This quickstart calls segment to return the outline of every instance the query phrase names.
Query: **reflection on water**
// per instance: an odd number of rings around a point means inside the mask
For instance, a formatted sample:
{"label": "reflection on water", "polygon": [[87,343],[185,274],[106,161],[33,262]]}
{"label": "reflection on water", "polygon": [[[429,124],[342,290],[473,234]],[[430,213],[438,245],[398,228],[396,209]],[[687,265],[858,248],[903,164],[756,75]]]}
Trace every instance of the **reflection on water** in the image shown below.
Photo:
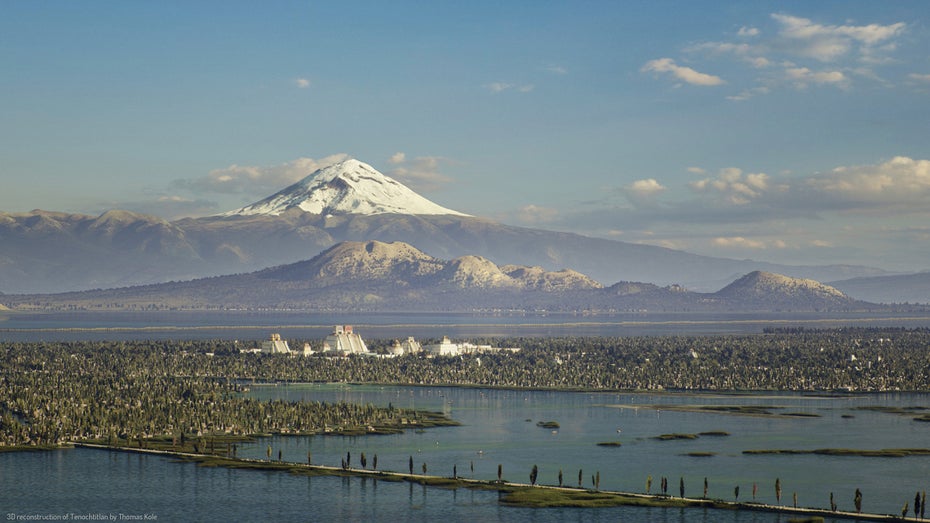
{"label": "reflection on water", "polygon": [[[277,437],[239,446],[239,455],[263,458],[269,444],[289,461],[305,462],[308,450],[316,464],[337,464],[349,452],[356,467],[364,452],[370,467],[376,454],[379,469],[405,471],[412,456],[417,471],[426,462],[430,474],[495,479],[500,464],[505,479],[526,482],[533,464],[538,466],[540,483],[556,485],[560,468],[566,484],[576,484],[580,470],[583,486],[590,487],[591,476],[600,473],[601,488],[642,492],[650,475],[655,493],[664,475],[675,495],[683,478],[686,495],[701,496],[706,476],[709,498],[733,499],[734,487],[740,486],[740,500],[750,500],[755,485],[757,502],[776,502],[774,484],[777,477],[783,489],[782,503],[791,503],[796,492],[800,506],[827,506],[833,491],[840,509],[851,509],[855,488],[864,492],[863,508],[869,512],[894,513],[919,490],[930,488],[930,457],[890,458],[833,457],[813,455],[781,456],[746,456],[743,449],[809,449],[835,447],[866,449],[930,446],[929,426],[905,416],[858,408],[872,406],[929,406],[929,394],[884,394],[823,397],[794,394],[714,395],[597,393],[303,384],[252,387],[254,397],[358,402],[445,411],[464,425],[394,435],[363,437]],[[524,509],[500,506],[495,492],[438,490],[417,485],[356,478],[300,478],[283,473],[203,468],[158,457],[81,449],[50,452],[0,454],[0,490],[5,513],[154,513],[163,521],[276,521],[345,520],[551,521],[760,522],[787,521],[787,516],[698,509]],[[776,414],[768,416],[743,416],[666,410],[661,407],[700,405],[760,406]],[[674,433],[695,434],[726,431],[727,436],[701,436],[696,439],[661,441],[654,437]],[[558,421],[558,430],[542,429],[537,421]],[[620,447],[597,446],[603,441],[620,441]],[[782,412],[815,415],[804,417],[782,416]],[[696,451],[711,457],[690,457]]]}
{"label": "reflection on water", "polygon": [[530,509],[501,506],[497,502],[498,493],[472,490],[452,491],[412,484],[356,478],[320,477],[297,477],[285,473],[205,468],[160,457],[84,449],[74,449],[39,453],[0,453],[0,502],[5,517],[44,518],[51,520],[127,521],[137,516],[160,522],[189,522],[268,521],[291,522],[316,521],[415,521],[594,522],[640,521],[648,523],[690,523],[703,522],[766,523],[788,521],[784,516],[755,513],[717,512],[700,509],[609,508],[599,509]]}
{"label": "reflection on water", "polygon": [[[538,465],[540,483],[557,484],[560,469],[567,483],[575,485],[580,468],[583,486],[590,487],[590,476],[600,471],[602,489],[645,492],[647,477],[652,476],[654,493],[662,476],[669,478],[670,493],[676,493],[683,477],[687,495],[702,495],[704,477],[708,480],[708,497],[732,500],[735,486],[740,486],[741,500],[751,499],[754,483],[758,502],[777,503],[773,482],[778,478],[783,490],[782,503],[791,503],[795,492],[800,506],[829,507],[829,493],[834,492],[840,509],[852,509],[853,492],[858,488],[866,494],[869,512],[894,513],[917,491],[929,489],[930,455],[903,458],[833,457],[818,455],[745,455],[744,450],[781,449],[809,450],[827,448],[868,449],[930,447],[930,424],[917,422],[910,416],[860,409],[877,406],[930,406],[930,394],[888,394],[824,396],[768,393],[760,395],[583,393],[423,387],[425,388],[303,384],[253,387],[251,395],[265,399],[340,401],[444,411],[464,426],[376,437],[323,436],[310,438],[274,438],[240,448],[240,455],[261,458],[268,444],[282,451],[286,460],[303,461],[310,450],[315,463],[337,465],[348,451],[357,464],[361,452],[370,458],[377,453],[380,470],[406,471],[411,456],[418,471],[424,462],[431,473],[451,476],[454,468],[462,476],[495,480],[499,463],[505,479],[527,482],[533,465]],[[740,415],[672,410],[699,406],[753,406],[772,413],[768,415]],[[695,434],[695,439],[656,440],[662,434]],[[557,431],[536,426],[539,421],[558,421]],[[601,442],[618,442],[621,446],[597,446]]]}

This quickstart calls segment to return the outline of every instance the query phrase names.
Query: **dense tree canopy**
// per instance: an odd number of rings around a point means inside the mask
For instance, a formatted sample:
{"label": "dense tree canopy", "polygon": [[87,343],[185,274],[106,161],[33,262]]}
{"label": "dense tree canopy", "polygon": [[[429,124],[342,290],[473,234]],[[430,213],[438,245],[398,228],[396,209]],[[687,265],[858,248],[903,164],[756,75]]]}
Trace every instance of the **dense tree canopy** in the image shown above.
{"label": "dense tree canopy", "polygon": [[[398,424],[418,418],[416,412],[362,405],[257,400],[242,393],[242,381],[362,382],[413,385],[469,385],[516,388],[554,388],[596,390],[647,390],[930,391],[930,329],[779,330],[757,335],[702,336],[514,338],[474,341],[524,348],[520,352],[429,358],[415,354],[396,358],[357,357],[337,358],[240,353],[237,343],[223,340],[120,342],[0,343],[0,444],[52,444],[72,440],[103,439],[212,434],[310,433],[343,428]],[[370,347],[387,346],[389,341],[372,340]]]}

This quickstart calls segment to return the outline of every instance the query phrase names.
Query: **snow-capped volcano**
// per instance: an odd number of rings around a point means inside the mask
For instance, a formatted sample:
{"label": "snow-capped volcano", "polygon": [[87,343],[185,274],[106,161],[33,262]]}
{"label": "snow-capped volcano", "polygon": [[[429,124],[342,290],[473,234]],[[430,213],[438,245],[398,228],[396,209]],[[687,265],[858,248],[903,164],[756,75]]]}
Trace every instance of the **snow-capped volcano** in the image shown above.
{"label": "snow-capped volcano", "polygon": [[369,165],[354,159],[350,159],[318,170],[296,183],[267,198],[242,208],[222,214],[225,216],[248,215],[279,215],[288,209],[297,208],[315,214],[352,214],[373,215],[377,214],[446,215],[469,216],[463,213],[445,208],[419,195],[401,183],[381,173]]}

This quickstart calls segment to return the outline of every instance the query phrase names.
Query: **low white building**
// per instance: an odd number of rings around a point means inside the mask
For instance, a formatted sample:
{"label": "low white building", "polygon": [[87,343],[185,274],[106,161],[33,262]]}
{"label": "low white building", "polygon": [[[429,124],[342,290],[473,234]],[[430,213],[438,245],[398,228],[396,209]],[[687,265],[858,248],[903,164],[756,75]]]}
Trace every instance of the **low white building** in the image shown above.
{"label": "low white building", "polygon": [[505,352],[518,352],[521,348],[506,348],[494,347],[490,345],[478,345],[468,342],[456,343],[452,343],[447,336],[444,336],[441,343],[428,345],[422,348],[429,356],[454,356],[466,354],[494,353]]}
{"label": "low white building", "polygon": [[453,343],[449,340],[448,336],[444,336],[440,343],[428,345],[423,348],[429,355],[436,356],[455,356],[462,353],[460,345]]}

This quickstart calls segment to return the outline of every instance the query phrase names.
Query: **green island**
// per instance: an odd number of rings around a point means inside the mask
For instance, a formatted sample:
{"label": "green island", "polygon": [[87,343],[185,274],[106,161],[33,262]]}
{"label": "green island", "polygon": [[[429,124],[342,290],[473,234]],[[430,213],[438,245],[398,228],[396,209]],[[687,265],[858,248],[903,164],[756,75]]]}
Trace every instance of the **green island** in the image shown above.
{"label": "green island", "polygon": [[652,438],[660,441],[683,440],[689,440],[698,439],[699,436],[696,434],[672,433],[668,434],[663,434]]}
{"label": "green island", "polygon": [[799,455],[810,454],[836,456],[884,457],[898,458],[912,456],[926,456],[930,455],[930,449],[921,448],[899,449],[883,449],[873,450],[851,449],[829,448],[825,449],[802,450],[792,449],[769,449],[747,450],[743,451],[743,454],[750,455]]}

